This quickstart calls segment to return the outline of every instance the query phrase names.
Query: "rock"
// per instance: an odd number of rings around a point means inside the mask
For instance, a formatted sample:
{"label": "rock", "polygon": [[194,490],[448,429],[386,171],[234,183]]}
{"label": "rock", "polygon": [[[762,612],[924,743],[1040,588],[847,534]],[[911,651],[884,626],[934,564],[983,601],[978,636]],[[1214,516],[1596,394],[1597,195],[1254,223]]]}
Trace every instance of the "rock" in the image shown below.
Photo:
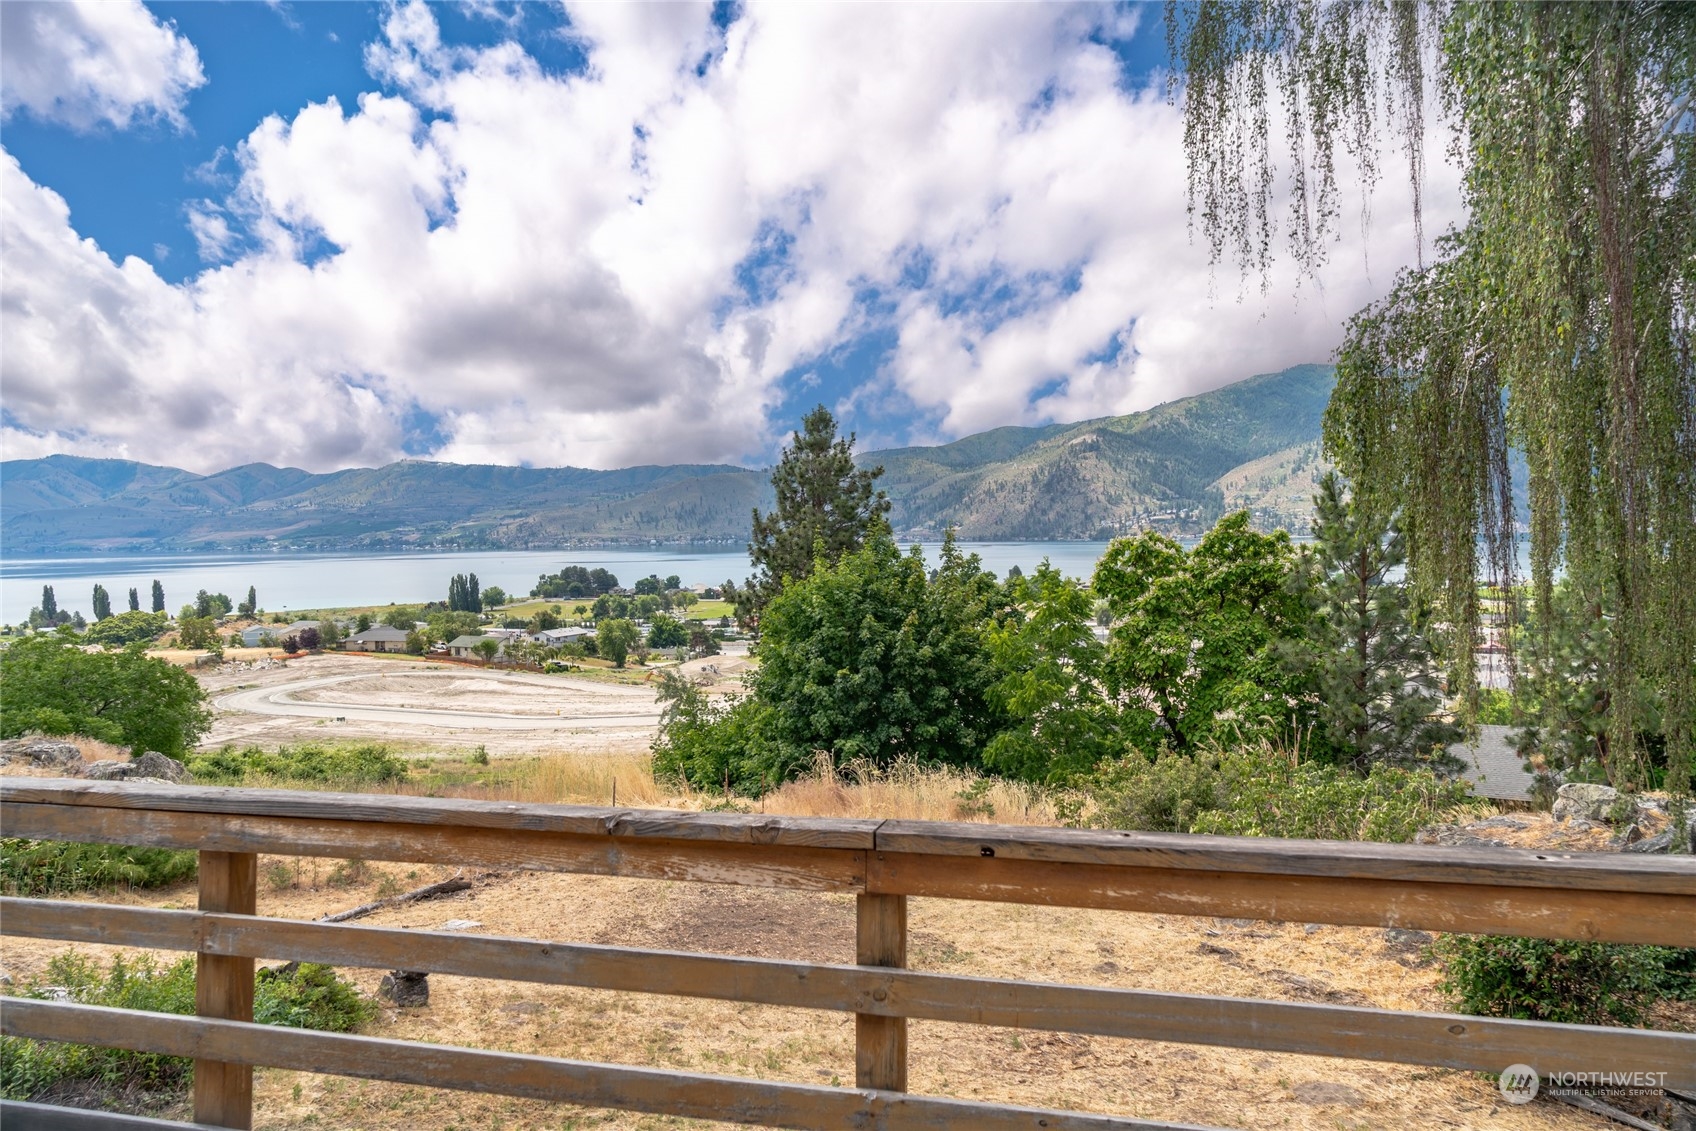
{"label": "rock", "polygon": [[1383,935],[1386,947],[1393,950],[1405,952],[1415,951],[1433,942],[1435,936],[1424,931],[1398,928],[1385,929]]}
{"label": "rock", "polygon": [[1559,787],[1552,814],[1557,820],[1582,819],[1593,821],[1605,821],[1610,811],[1619,798],[1618,791],[1610,786],[1585,783],[1568,783]]}
{"label": "rock", "polygon": [[382,977],[378,993],[380,998],[390,1001],[398,1007],[423,1007],[429,1004],[428,972],[416,971],[392,971]]}
{"label": "rock", "polygon": [[1674,831],[1670,829],[1658,835],[1627,844],[1623,851],[1633,853],[1666,853],[1671,851],[1675,837]]}
{"label": "rock", "polygon": [[0,967],[0,986],[10,986],[14,984],[14,980],[9,972]]}
{"label": "rock", "polygon": [[438,930],[444,931],[465,931],[478,929],[483,926],[482,922],[466,919],[451,919],[441,924]]}
{"label": "rock", "polygon": [[175,784],[181,783],[190,778],[183,763],[157,752],[148,751],[132,762],[132,777],[138,776],[162,780]]}
{"label": "rock", "polygon": [[120,781],[163,784],[179,784],[189,777],[182,763],[156,752],[146,752],[141,758],[129,761],[103,760],[88,765],[84,771],[84,776],[96,781]]}
{"label": "rock", "polygon": [[0,764],[14,760],[25,761],[36,765],[60,769],[74,774],[82,771],[83,759],[80,750],[72,743],[50,739],[25,737],[9,740],[0,744]]}

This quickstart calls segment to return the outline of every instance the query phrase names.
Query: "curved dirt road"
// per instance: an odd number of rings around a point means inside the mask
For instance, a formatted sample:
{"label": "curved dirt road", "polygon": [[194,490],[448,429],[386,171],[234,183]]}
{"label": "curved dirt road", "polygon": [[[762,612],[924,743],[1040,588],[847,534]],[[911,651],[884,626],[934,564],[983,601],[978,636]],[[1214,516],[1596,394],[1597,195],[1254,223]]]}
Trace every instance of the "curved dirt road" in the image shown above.
{"label": "curved dirt road", "polygon": [[[412,670],[383,679],[383,673],[361,673],[318,677],[234,691],[217,697],[213,705],[220,710],[265,715],[490,731],[576,731],[655,726],[661,714],[651,691],[518,673],[455,670],[435,671]],[[439,699],[451,699],[471,681],[501,684],[531,701],[522,705],[526,713],[486,710],[488,696],[501,694],[499,688],[489,687],[476,698],[484,709],[461,710],[380,701],[393,698],[432,698],[432,691],[426,686],[409,695],[393,686],[372,688],[369,696],[346,684],[392,683],[396,680],[442,684]]]}

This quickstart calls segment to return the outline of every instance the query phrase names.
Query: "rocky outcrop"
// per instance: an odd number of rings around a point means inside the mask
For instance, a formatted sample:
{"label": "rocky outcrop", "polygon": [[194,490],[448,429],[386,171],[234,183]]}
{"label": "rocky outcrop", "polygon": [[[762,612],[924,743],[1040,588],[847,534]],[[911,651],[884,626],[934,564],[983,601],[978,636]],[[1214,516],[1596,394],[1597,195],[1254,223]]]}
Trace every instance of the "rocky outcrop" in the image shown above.
{"label": "rocky outcrop", "polygon": [[377,995],[399,1007],[423,1007],[429,1004],[428,972],[396,970],[383,975]]}
{"label": "rocky outcrop", "polygon": [[80,773],[84,763],[81,752],[76,745],[62,740],[34,737],[23,737],[0,742],[0,765],[15,761],[58,770],[74,775]]}
{"label": "rocky outcrop", "polygon": [[1605,821],[1621,795],[1611,786],[1583,783],[1567,783],[1559,787],[1552,814],[1558,820],[1580,819],[1594,821]]}

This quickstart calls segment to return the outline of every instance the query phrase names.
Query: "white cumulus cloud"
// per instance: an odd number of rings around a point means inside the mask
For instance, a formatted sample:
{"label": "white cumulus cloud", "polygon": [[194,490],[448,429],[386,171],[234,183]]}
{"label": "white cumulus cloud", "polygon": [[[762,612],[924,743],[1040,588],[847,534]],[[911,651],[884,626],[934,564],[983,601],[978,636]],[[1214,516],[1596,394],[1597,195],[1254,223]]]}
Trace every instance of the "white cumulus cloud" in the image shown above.
{"label": "white cumulus cloud", "polygon": [[[1236,301],[1235,267],[1221,267],[1220,299],[1204,251],[1186,235],[1180,120],[1160,96],[1125,88],[1118,59],[1098,41],[1111,9],[1046,5],[750,5],[722,32],[707,5],[585,5],[569,13],[589,65],[583,73],[550,74],[513,41],[478,49],[447,43],[427,6],[394,6],[366,61],[379,86],[348,106],[332,99],[259,123],[233,156],[239,180],[227,197],[186,208],[209,267],[181,285],[167,284],[137,258],[118,263],[76,232],[64,201],[7,157],[0,165],[0,327],[8,457],[58,450],[114,454],[208,470],[255,459],[319,469],[385,462],[411,452],[454,461],[585,465],[762,459],[795,422],[772,417],[787,391],[870,333],[895,343],[853,401],[880,409],[889,439],[953,437],[992,426],[1120,413],[1331,352],[1344,317],[1381,291],[1415,245],[1386,190],[1367,238],[1351,232],[1324,276],[1294,299]],[[1456,214],[1454,186],[1440,168],[1426,207],[1433,231]]]}
{"label": "white cumulus cloud", "polygon": [[183,106],[190,92],[206,82],[196,47],[169,25],[157,20],[139,0],[9,0],[0,6],[0,105],[8,116],[22,107],[41,119],[87,130],[103,122],[122,129],[139,119],[159,118],[181,125]]}

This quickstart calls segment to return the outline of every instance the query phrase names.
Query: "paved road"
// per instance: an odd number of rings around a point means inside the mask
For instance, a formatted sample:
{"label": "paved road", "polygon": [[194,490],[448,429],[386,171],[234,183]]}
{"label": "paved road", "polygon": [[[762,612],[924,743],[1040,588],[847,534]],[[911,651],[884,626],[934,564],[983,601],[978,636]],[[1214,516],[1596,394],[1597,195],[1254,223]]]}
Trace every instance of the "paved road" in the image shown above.
{"label": "paved road", "polygon": [[235,691],[215,698],[213,705],[219,709],[260,714],[448,727],[461,729],[560,731],[657,725],[660,712],[650,693],[591,684],[583,689],[598,695],[614,694],[619,698],[630,698],[632,711],[606,711],[607,704],[596,704],[601,709],[572,712],[569,702],[577,689],[565,681],[520,673],[458,671],[406,672],[409,677],[457,679],[476,678],[512,683],[543,684],[560,690],[568,713],[560,715],[516,715],[510,713],[312,702],[295,699],[295,693],[374,677],[368,673],[306,679],[267,687]]}

